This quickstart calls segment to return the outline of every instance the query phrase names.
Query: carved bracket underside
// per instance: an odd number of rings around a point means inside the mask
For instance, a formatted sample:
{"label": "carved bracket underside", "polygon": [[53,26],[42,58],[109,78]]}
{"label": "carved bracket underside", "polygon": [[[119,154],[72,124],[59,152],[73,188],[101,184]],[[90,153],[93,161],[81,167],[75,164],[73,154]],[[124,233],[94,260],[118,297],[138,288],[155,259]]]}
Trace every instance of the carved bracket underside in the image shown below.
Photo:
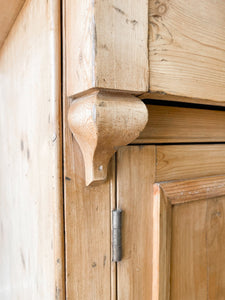
{"label": "carved bracket underside", "polygon": [[95,92],[73,101],[69,110],[68,117],[69,126],[77,141],[81,149],[84,159],[85,169],[86,185],[89,185],[94,182],[106,180],[107,175],[107,167],[110,159],[120,146],[123,146],[128,144],[137,138],[146,125],[148,118],[148,113],[145,104],[137,97],[120,93],[100,91]]}

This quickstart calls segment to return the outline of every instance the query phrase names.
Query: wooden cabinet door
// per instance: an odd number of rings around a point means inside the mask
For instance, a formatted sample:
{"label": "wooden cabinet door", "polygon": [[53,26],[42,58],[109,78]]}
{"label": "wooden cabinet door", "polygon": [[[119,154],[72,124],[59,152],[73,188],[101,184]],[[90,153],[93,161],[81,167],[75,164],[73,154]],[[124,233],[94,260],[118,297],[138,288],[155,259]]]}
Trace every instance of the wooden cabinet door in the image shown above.
{"label": "wooden cabinet door", "polygon": [[131,146],[122,148],[119,152],[117,158],[117,206],[123,210],[122,242],[123,246],[123,260],[117,264],[117,290],[118,300],[175,300],[224,299],[225,291],[225,225],[224,221],[225,207],[225,159],[224,154],[225,144],[203,145],[193,145]]}
{"label": "wooden cabinet door", "polygon": [[218,176],[192,180],[178,181],[159,184],[154,184],[153,213],[153,287],[152,299],[158,299],[162,300],[167,299],[179,300],[200,299],[224,299],[225,291],[225,257],[224,253],[225,245],[225,225],[224,221],[225,205],[225,176]]}

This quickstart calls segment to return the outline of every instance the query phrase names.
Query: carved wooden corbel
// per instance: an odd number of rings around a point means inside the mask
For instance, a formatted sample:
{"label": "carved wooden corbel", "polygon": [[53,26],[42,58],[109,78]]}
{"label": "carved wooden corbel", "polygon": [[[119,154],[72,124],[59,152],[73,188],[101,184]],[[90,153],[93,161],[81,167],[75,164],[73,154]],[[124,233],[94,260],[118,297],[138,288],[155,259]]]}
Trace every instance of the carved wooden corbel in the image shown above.
{"label": "carved wooden corbel", "polygon": [[89,185],[94,182],[105,180],[107,176],[107,166],[110,159],[120,146],[126,145],[136,139],[144,128],[148,119],[148,113],[145,104],[138,98],[134,96],[115,92],[96,91],[73,101],[69,110],[68,117],[69,126],[77,141],[81,149],[84,159],[85,169],[86,185]]}

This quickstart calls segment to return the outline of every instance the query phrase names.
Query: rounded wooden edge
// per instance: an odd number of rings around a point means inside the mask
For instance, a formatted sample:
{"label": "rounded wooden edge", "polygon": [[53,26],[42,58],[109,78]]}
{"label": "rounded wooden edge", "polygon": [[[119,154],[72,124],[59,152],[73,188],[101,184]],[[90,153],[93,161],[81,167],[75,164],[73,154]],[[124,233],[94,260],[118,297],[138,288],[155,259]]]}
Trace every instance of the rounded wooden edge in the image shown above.
{"label": "rounded wooden edge", "polygon": [[148,120],[148,112],[144,103],[138,98],[132,95],[120,93],[104,91],[96,91],[96,92],[89,94],[74,101],[72,103],[68,113],[68,120],[69,126],[81,149],[83,155],[85,168],[86,186],[97,182],[106,180],[107,176],[107,168],[110,159],[119,147],[129,144],[136,139],[144,128]]}

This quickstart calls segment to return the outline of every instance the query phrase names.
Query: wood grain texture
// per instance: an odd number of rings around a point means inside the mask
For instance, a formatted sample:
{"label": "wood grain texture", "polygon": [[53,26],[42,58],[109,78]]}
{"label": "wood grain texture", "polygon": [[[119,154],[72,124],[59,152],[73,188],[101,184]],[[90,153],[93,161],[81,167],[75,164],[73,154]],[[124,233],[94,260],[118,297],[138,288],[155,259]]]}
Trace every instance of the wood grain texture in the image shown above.
{"label": "wood grain texture", "polygon": [[153,225],[154,246],[153,255],[154,260],[153,267],[153,299],[171,299],[178,300],[182,299],[186,300],[193,299],[223,299],[225,284],[225,274],[224,269],[225,261],[223,253],[223,248],[225,244],[225,226],[224,222],[225,202],[224,177],[218,176],[216,177],[211,177],[209,182],[209,178],[184,181],[182,185],[180,182],[171,182],[154,185],[154,193],[153,208],[154,212]]}
{"label": "wood grain texture", "polygon": [[166,195],[168,200],[172,205],[179,204],[187,202],[200,200],[214,197],[218,197],[221,195],[225,195],[225,176],[221,176],[213,177],[209,177],[192,180],[168,182],[160,184],[161,188]]}
{"label": "wood grain texture", "polygon": [[172,232],[171,267],[171,298],[176,300],[181,299],[187,300],[188,299],[207,299],[207,279],[207,260],[206,227],[206,215],[207,201],[203,200],[173,207]]}
{"label": "wood grain texture", "polygon": [[10,1],[0,0],[0,29],[1,27],[0,34],[0,48],[1,48],[13,24],[23,5],[25,1],[26,0],[12,0]]}
{"label": "wood grain texture", "polygon": [[145,105],[147,106],[149,118],[146,126],[139,136],[134,142],[139,144],[148,143],[172,143],[217,142],[225,142],[225,111],[180,107],[153,105]]}
{"label": "wood grain texture", "polygon": [[202,145],[177,145],[161,146],[157,146],[157,157],[156,178],[156,182],[172,180],[193,179],[199,177],[207,176],[211,176],[224,174],[225,166],[225,158],[224,153],[225,149],[225,145],[221,144],[215,145]]}
{"label": "wood grain texture", "polygon": [[87,0],[83,1],[75,0],[64,0],[65,7],[66,45],[67,81],[67,96],[74,96],[93,88],[100,88],[130,91],[138,93],[147,91],[149,82],[148,75],[148,4],[148,0],[130,0],[123,2],[116,0],[107,1],[99,0],[95,1]]}
{"label": "wood grain texture", "polygon": [[[108,300],[114,300],[116,296],[116,269],[115,265],[111,265],[111,207],[115,208],[115,160],[112,160],[110,167],[107,181],[98,185],[90,187],[85,186],[84,164],[81,151],[69,128],[67,119],[68,115],[68,111],[72,101],[66,95],[66,83],[67,79],[66,64],[66,42],[64,38],[63,45],[64,50],[63,63],[64,68],[63,87],[63,110],[64,156],[64,176],[65,220],[66,258],[66,296],[68,300],[79,299]],[[63,20],[63,35],[65,38],[65,18]],[[62,14],[65,16],[65,10]],[[66,6],[63,6],[64,11]]]}
{"label": "wood grain texture", "polygon": [[112,185],[110,176],[106,182],[94,187],[86,187],[85,183],[83,159],[79,148],[71,134],[67,126],[64,127],[65,136],[64,156],[65,164],[65,226],[66,248],[66,263],[67,299],[92,299],[101,300],[110,299],[111,269],[110,271],[111,257],[111,245],[110,241],[111,233],[110,227],[111,209],[111,187]]}
{"label": "wood grain texture", "polygon": [[225,88],[224,84],[225,78],[225,42],[224,38],[225,30],[225,2],[221,0],[216,1],[206,0],[197,1],[193,0],[188,1],[180,0],[171,1],[167,0],[159,0],[161,1],[150,0],[149,5],[149,45],[150,67],[150,91],[158,93],[193,98],[212,100],[221,102],[225,100]]}
{"label": "wood grain texture", "polygon": [[61,111],[60,84],[61,80],[60,61],[60,1],[28,0],[23,7],[0,51],[0,100],[1,104],[0,117],[0,133],[2,144],[0,148],[0,222],[1,226],[0,245],[0,298],[5,300],[16,299],[65,299],[64,288],[64,255],[63,221],[62,174]]}
{"label": "wood grain texture", "polygon": [[224,220],[225,210],[225,196],[220,197],[178,205],[173,208],[172,234],[171,265],[171,299],[178,300],[182,299],[186,300],[191,299],[223,299],[225,286],[225,259],[224,255],[225,239],[225,224]]}
{"label": "wood grain texture", "polygon": [[117,300],[142,300],[151,299],[152,287],[152,249],[153,245],[152,238],[152,209],[153,187],[155,168],[155,146],[130,146],[119,149],[117,157],[117,207],[123,210],[122,239],[122,261],[117,264]]}
{"label": "wood grain texture", "polygon": [[153,254],[152,287],[152,299],[157,300],[161,300],[170,299],[170,272],[171,238],[171,215],[172,213],[171,208],[171,204],[168,202],[163,190],[162,190],[160,185],[154,184],[153,191],[154,189],[153,208]]}
{"label": "wood grain texture", "polygon": [[148,118],[148,114],[145,104],[138,98],[133,96],[120,93],[115,93],[102,91],[98,91],[87,95],[76,100],[71,105],[68,114],[68,124],[80,147],[83,155],[85,170],[86,185],[94,184],[103,181],[107,178],[107,172],[109,160],[119,147],[126,145],[136,139],[147,123]]}

